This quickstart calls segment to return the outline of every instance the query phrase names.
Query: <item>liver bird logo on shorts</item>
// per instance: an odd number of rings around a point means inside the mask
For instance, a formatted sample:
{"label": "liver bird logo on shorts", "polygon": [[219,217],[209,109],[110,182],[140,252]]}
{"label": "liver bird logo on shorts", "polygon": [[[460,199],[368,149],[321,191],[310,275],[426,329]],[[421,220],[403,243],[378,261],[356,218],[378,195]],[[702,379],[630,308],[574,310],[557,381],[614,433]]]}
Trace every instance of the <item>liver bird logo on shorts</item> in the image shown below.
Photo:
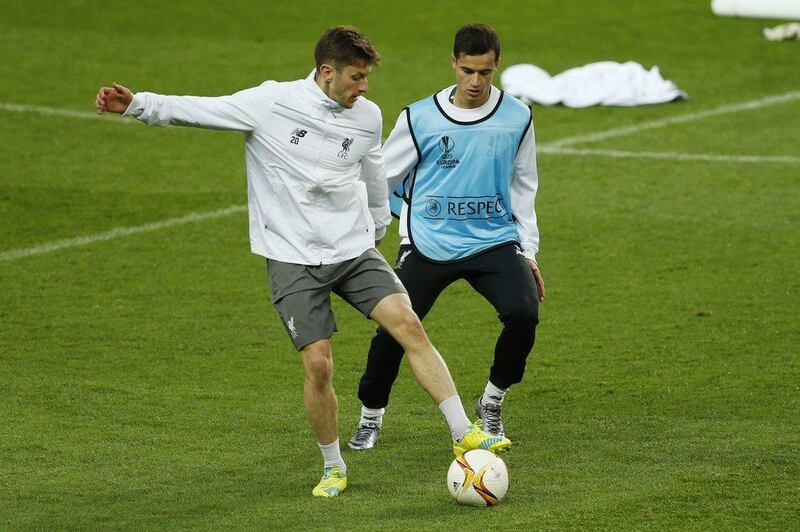
{"label": "liver bird logo on shorts", "polygon": [[286,325],[291,337],[294,339],[298,337],[298,332],[296,329],[294,322],[294,315],[287,320]]}
{"label": "liver bird logo on shorts", "polygon": [[342,149],[336,156],[343,159],[348,159],[350,147],[354,141],[354,138],[348,138],[346,137],[343,141],[341,145]]}

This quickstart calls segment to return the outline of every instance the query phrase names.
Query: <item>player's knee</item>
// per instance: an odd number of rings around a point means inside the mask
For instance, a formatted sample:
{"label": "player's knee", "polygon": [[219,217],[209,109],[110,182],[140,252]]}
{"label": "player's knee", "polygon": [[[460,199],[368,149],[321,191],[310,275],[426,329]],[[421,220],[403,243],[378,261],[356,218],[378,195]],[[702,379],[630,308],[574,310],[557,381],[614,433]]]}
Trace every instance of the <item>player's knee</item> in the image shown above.
{"label": "player's knee", "polygon": [[524,328],[535,328],[539,322],[538,313],[538,308],[534,305],[522,305],[512,309],[501,317],[502,320],[506,326]]}
{"label": "player's knee", "polygon": [[417,315],[410,306],[404,306],[398,316],[396,323],[397,330],[402,334],[408,336],[417,336],[424,335],[424,331]]}
{"label": "player's knee", "polygon": [[306,374],[306,378],[316,386],[326,386],[332,382],[333,372],[333,362],[332,355],[329,344],[322,345],[316,343],[305,347],[302,351],[304,365]]}
{"label": "player's knee", "polygon": [[320,357],[312,360],[306,365],[306,378],[316,387],[326,387],[332,383],[333,371],[333,367],[332,360]]}

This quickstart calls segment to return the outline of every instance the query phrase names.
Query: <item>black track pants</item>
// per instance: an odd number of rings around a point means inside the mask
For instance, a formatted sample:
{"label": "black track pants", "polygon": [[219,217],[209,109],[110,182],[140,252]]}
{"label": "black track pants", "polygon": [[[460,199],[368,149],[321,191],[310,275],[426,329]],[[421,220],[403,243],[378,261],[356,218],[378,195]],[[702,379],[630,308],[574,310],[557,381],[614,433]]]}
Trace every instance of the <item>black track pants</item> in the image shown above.
{"label": "black track pants", "polygon": [[[538,293],[533,274],[525,258],[513,243],[456,263],[438,264],[427,261],[409,246],[400,246],[395,271],[407,289],[414,310],[421,319],[425,317],[442,291],[453,282],[463,278],[495,308],[503,327],[495,347],[494,359],[489,374],[489,381],[502,389],[522,381],[527,357],[533,347],[538,316]],[[404,352],[402,347],[382,328],[378,328],[370,346],[366,368],[360,381],[358,397],[367,408],[382,408],[387,405],[392,386],[397,376]]]}

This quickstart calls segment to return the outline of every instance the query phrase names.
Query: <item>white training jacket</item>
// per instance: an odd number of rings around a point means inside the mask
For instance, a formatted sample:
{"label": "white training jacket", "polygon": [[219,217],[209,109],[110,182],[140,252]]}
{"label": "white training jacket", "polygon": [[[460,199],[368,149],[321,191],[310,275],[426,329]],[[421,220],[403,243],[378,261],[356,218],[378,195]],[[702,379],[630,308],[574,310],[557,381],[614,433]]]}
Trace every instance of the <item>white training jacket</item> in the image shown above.
{"label": "white training jacket", "polygon": [[[511,209],[517,227],[524,256],[534,261],[539,248],[539,233],[534,203],[538,187],[538,175],[536,163],[535,139],[532,121],[522,140],[514,164],[514,168],[510,185]],[[409,130],[407,111],[403,110],[398,118],[394,128],[383,146],[383,152],[386,159],[386,171],[389,192],[394,191],[400,182],[418,164],[418,156],[414,140]],[[449,101],[449,97],[455,87],[454,85],[442,90],[435,95],[442,110],[455,121],[470,122],[482,119],[495,108],[500,96],[500,90],[492,85],[488,102],[477,108],[471,109],[459,108]],[[402,240],[401,245],[410,244],[407,227],[407,205],[403,203],[400,219],[399,232]]]}
{"label": "white training jacket", "polygon": [[390,220],[384,160],[380,149],[382,122],[379,106],[360,96],[351,110],[344,108],[326,96],[316,83],[313,71],[307,79],[288,82],[267,81],[259,86],[222,97],[170,96],[138,92],[124,114],[151,125],[176,125],[245,132],[245,139],[251,252],[279,261],[307,265],[332,264],[354,258],[375,245],[375,240],[382,237]]}

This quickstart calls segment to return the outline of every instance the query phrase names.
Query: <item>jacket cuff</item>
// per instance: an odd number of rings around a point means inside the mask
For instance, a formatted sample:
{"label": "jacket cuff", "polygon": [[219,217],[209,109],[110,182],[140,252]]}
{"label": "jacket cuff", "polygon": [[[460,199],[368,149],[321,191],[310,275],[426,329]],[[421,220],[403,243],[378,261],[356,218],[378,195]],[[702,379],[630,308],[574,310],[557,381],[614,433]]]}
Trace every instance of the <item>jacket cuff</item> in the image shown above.
{"label": "jacket cuff", "polygon": [[123,117],[131,116],[132,117],[139,117],[144,110],[145,106],[145,98],[138,93],[135,93],[133,99],[127,108],[122,114]]}

